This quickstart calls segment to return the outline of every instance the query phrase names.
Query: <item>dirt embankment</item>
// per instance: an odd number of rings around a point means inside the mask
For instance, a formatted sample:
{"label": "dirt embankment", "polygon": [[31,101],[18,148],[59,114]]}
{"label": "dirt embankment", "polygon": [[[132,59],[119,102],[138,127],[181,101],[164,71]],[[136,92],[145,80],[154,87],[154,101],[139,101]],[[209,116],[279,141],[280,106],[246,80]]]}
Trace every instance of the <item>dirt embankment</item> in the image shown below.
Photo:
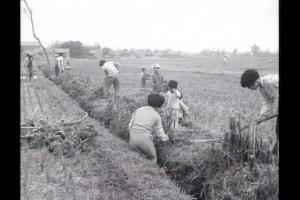
{"label": "dirt embankment", "polygon": [[[262,162],[258,159],[255,167],[250,170],[247,161],[241,159],[241,153],[232,155],[225,150],[223,144],[215,143],[192,143],[191,140],[195,135],[209,135],[206,131],[199,128],[193,128],[180,131],[177,135],[177,139],[175,143],[167,145],[156,144],[158,155],[158,164],[165,169],[172,179],[176,181],[185,192],[192,195],[198,199],[236,199],[240,198],[245,199],[278,199],[278,172],[277,167],[268,162]],[[55,83],[61,86],[66,93],[72,93],[70,96],[75,99],[83,109],[89,113],[89,115],[110,129],[113,134],[127,141],[128,139],[128,124],[133,111],[143,104],[145,96],[138,96],[133,99],[125,97],[121,98],[120,107],[117,111],[113,111],[109,102],[102,98],[101,87],[96,88],[89,84],[86,78],[65,73],[56,78],[51,78]],[[248,149],[243,149],[243,153],[247,150]]]}
{"label": "dirt embankment", "polygon": [[[27,82],[22,82],[22,97],[21,101],[22,109],[21,139],[22,143],[21,148],[21,199],[115,199],[119,200],[128,199],[132,200],[143,199],[180,199],[184,200],[191,199],[190,195],[185,195],[166,175],[164,171],[160,169],[150,161],[130,149],[127,143],[114,136],[96,121],[88,117],[81,121],[79,120],[84,117],[85,112],[78,105],[53,83],[46,79],[41,74],[37,74],[39,78],[30,84]],[[42,99],[40,104],[38,98]],[[80,123],[70,123],[76,121]]]}

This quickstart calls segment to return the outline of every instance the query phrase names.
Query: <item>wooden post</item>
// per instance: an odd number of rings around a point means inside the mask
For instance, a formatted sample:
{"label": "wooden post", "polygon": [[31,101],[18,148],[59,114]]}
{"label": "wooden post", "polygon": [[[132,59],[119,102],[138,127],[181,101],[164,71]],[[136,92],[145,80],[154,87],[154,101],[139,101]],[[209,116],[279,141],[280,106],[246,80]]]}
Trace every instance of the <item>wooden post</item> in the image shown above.
{"label": "wooden post", "polygon": [[250,132],[249,130],[251,140],[250,144],[251,144],[249,149],[251,149],[251,152],[249,157],[250,165],[250,169],[252,170],[254,166],[255,154],[255,150],[256,146],[255,148],[256,143],[255,145],[256,135],[256,123],[251,122],[250,125]]}
{"label": "wooden post", "polygon": [[[236,142],[236,138],[237,130],[236,121],[234,117],[231,117],[229,126],[230,128],[229,144],[228,152],[232,155],[234,155],[235,151]],[[231,163],[231,160],[228,160],[230,163],[228,164],[232,164]]]}

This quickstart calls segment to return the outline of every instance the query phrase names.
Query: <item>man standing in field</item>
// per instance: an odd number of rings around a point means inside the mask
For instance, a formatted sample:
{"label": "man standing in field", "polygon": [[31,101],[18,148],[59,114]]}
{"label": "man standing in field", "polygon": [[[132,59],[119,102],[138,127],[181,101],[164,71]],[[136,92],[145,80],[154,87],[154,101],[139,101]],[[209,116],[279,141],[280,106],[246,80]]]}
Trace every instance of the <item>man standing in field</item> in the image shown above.
{"label": "man standing in field", "polygon": [[[258,121],[267,117],[273,114],[274,112],[275,100],[278,100],[278,84],[279,78],[278,74],[274,74],[261,77],[260,76],[257,70],[253,69],[247,69],[241,76],[241,86],[245,88],[245,87],[252,90],[258,90],[263,102],[259,115],[256,121]],[[276,133],[277,139],[272,151],[273,155],[278,153],[279,131],[279,127],[278,123],[279,113],[278,114],[276,124]],[[278,113],[278,109],[277,107],[277,111]]]}
{"label": "man standing in field", "polygon": [[142,69],[141,76],[141,88],[145,88],[146,86],[146,80],[150,79],[150,75],[146,72],[146,68],[143,67]]}
{"label": "man standing in field", "polygon": [[226,54],[223,59],[224,64],[227,65],[228,56],[227,58]]}
{"label": "man standing in field", "polygon": [[152,76],[152,82],[151,84],[154,92],[159,93],[163,91],[163,86],[164,80],[162,79],[164,79],[162,75],[161,75],[159,71],[160,67],[161,66],[157,63],[152,66],[154,70],[154,74]]}
{"label": "man standing in field", "polygon": [[118,75],[119,69],[120,64],[118,63],[113,62],[109,61],[108,62],[104,60],[100,60],[99,65],[103,69],[105,74],[104,85],[104,94],[106,98],[108,98],[110,97],[110,93],[109,91],[112,84],[114,88],[114,99],[113,97],[114,105],[114,109],[116,109],[118,105],[119,91],[120,87]]}
{"label": "man standing in field", "polygon": [[33,56],[28,54],[27,55],[27,59],[26,63],[28,70],[29,77],[29,81],[30,83],[33,75]]}
{"label": "man standing in field", "polygon": [[61,72],[64,72],[64,62],[63,64],[64,60],[63,55],[61,52],[58,57],[56,59],[57,64],[59,69],[59,73],[58,74]]}

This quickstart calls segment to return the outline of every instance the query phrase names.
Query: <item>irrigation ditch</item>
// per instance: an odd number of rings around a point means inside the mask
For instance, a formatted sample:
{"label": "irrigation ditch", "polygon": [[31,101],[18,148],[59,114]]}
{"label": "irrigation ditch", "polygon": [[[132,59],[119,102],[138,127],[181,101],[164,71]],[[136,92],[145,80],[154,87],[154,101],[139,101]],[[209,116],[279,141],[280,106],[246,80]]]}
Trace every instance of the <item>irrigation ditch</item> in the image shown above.
{"label": "irrigation ditch", "polygon": [[[253,139],[247,130],[241,131],[240,121],[233,118],[229,123],[228,132],[224,133],[224,137],[219,140],[208,142],[193,142],[192,138],[196,135],[203,135],[210,136],[209,132],[193,125],[177,132],[177,137],[174,143],[170,144],[165,144],[155,141],[158,158],[158,165],[163,168],[172,180],[175,180],[178,185],[185,193],[189,194],[198,200],[233,199],[270,199],[274,200],[278,199],[278,166],[274,165],[273,158],[270,151],[269,144],[265,144],[260,138],[255,138],[255,150],[254,160],[249,160]],[[129,137],[128,124],[132,114],[139,107],[145,105],[145,101],[146,95],[140,94],[134,97],[121,97],[118,110],[113,110],[111,102],[103,98],[103,91],[102,87],[94,85],[90,79],[82,76],[76,76],[69,73],[64,73],[57,77],[53,77],[46,68],[39,66],[46,77],[62,88],[69,96],[77,101],[82,109],[86,111],[90,117],[95,119],[111,131],[111,133],[128,142]],[[160,111],[163,120],[164,118],[164,110]],[[166,129],[164,121],[163,123],[165,129]]]}

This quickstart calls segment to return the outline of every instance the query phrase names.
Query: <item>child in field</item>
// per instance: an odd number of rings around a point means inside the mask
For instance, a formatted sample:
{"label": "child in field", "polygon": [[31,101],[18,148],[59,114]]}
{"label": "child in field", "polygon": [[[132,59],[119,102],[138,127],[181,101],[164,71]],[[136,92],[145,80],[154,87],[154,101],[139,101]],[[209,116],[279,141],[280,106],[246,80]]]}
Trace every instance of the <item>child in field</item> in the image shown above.
{"label": "child in field", "polygon": [[[271,115],[274,113],[274,106],[276,101],[274,100],[278,100],[278,83],[279,79],[278,74],[267,75],[262,77],[261,78],[257,70],[253,69],[247,69],[241,76],[241,86],[252,90],[258,90],[262,100],[262,104],[258,118],[254,121],[258,121]],[[278,124],[279,112],[277,117],[276,128],[276,133],[277,139],[272,151],[274,153],[272,154],[277,154],[278,149],[279,135],[279,128]],[[278,108],[277,111],[278,112]]]}
{"label": "child in field", "polygon": [[69,61],[67,61],[66,66],[66,71],[70,71],[71,67],[70,69],[70,65]]}
{"label": "child in field", "polygon": [[168,82],[168,86],[169,90],[167,94],[167,126],[169,129],[167,133],[169,137],[171,142],[174,142],[175,138],[174,133],[178,126],[179,113],[180,109],[180,99],[182,98],[182,94],[181,93],[177,88],[178,84],[177,81],[173,80],[171,80]]}
{"label": "child in field", "polygon": [[147,72],[146,74],[146,68],[142,68],[141,77],[141,87],[144,88],[146,87],[146,80],[148,80],[150,76]]}
{"label": "child in field", "polygon": [[28,54],[27,53],[28,60],[27,61],[27,65],[29,76],[29,81],[30,83],[33,76],[33,56]]}
{"label": "child in field", "polygon": [[129,125],[129,132],[130,136],[129,139],[129,143],[131,147],[140,149],[151,157],[156,164],[157,160],[157,156],[156,151],[153,140],[153,136],[155,136],[164,142],[169,140],[168,136],[165,133],[163,129],[161,118],[156,109],[161,107],[164,103],[165,100],[164,97],[158,94],[150,94],[148,97],[148,106],[144,106],[139,108],[134,112]]}

